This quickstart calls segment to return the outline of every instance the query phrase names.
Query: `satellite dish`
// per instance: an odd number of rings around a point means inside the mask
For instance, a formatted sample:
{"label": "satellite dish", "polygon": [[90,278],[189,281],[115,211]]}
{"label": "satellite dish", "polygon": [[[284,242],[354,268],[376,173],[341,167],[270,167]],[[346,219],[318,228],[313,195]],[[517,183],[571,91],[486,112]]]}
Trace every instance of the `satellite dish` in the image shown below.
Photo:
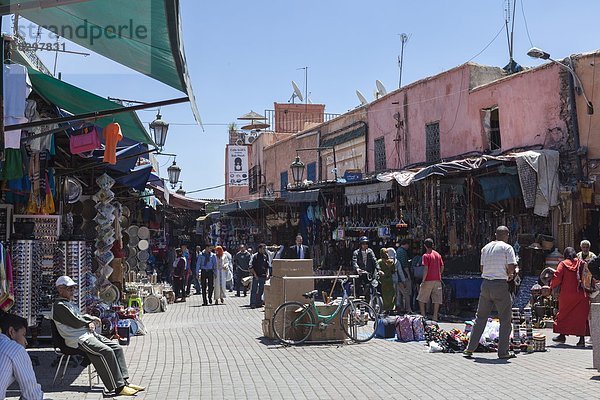
{"label": "satellite dish", "polygon": [[356,94],[358,98],[361,103],[360,105],[363,106],[367,104],[368,104],[368,102],[364,95],[358,90],[356,90]]}
{"label": "satellite dish", "polygon": [[380,96],[384,96],[387,94],[387,90],[385,88],[383,84],[380,80],[376,80],[376,84],[377,90]]}
{"label": "satellite dish", "polygon": [[296,99],[296,97],[301,101],[305,100],[300,89],[297,84],[293,81],[291,83],[293,87],[294,92],[292,96],[292,103],[295,97]]}

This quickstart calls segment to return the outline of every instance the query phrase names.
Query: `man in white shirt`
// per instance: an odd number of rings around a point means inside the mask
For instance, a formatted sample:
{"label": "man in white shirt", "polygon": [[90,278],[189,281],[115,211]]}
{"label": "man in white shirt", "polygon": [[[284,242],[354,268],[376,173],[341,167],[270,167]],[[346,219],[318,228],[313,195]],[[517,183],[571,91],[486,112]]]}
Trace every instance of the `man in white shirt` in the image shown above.
{"label": "man in white shirt", "polygon": [[481,260],[480,265],[483,279],[476,319],[467,348],[464,352],[464,356],[471,356],[477,347],[494,305],[498,311],[498,315],[500,322],[498,349],[498,357],[502,359],[515,358],[514,353],[509,351],[509,341],[511,328],[512,308],[512,298],[510,294],[508,282],[514,279],[517,261],[513,248],[507,243],[509,238],[509,229],[505,226],[499,226],[496,230],[496,240],[489,243],[481,249]]}
{"label": "man in white shirt", "polygon": [[0,334],[0,399],[6,398],[6,392],[8,387],[16,380],[18,383],[21,393],[21,399],[28,400],[36,400],[43,399],[44,395],[40,386],[37,381],[32,365],[31,360],[25,349],[27,345],[26,337],[27,325],[27,321],[21,317],[11,314],[0,312],[0,329],[3,331]]}

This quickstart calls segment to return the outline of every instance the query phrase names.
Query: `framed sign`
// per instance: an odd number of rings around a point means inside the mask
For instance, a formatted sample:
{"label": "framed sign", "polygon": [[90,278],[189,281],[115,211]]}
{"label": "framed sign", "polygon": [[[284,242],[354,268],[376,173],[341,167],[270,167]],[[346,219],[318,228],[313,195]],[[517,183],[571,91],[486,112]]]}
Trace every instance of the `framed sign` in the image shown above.
{"label": "framed sign", "polygon": [[228,172],[227,181],[230,186],[249,186],[248,161],[248,147],[246,146],[228,145]]}

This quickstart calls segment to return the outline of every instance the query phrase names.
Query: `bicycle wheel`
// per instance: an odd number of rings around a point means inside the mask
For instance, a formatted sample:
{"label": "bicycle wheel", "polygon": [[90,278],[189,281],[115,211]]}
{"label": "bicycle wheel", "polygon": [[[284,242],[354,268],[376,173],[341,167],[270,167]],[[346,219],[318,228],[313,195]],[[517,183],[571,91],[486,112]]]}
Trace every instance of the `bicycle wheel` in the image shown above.
{"label": "bicycle wheel", "polygon": [[307,305],[296,302],[286,302],[279,306],[276,310],[272,319],[272,325],[273,331],[280,342],[289,345],[294,345],[303,343],[310,335],[315,324],[313,314]]}
{"label": "bicycle wheel", "polygon": [[341,323],[345,333],[351,339],[356,342],[364,342],[368,341],[374,337],[378,322],[377,315],[375,311],[370,305],[363,301],[356,301],[346,305],[341,314]]}

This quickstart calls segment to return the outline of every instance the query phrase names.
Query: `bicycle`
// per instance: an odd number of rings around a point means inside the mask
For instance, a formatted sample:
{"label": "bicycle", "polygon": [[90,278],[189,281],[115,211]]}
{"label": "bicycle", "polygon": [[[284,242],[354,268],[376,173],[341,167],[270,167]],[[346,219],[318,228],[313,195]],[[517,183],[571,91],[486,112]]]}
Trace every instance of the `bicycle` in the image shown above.
{"label": "bicycle", "polygon": [[369,285],[369,293],[370,295],[369,304],[375,311],[378,316],[383,309],[383,300],[378,288],[380,283],[379,280],[379,275],[378,271],[374,271],[372,274],[364,270],[361,274],[366,274]]}
{"label": "bicycle", "polygon": [[345,285],[349,278],[342,280],[343,296],[334,312],[329,315],[321,315],[316,307],[314,298],[318,291],[314,290],[302,295],[310,301],[308,305],[295,301],[285,302],[277,308],[272,319],[272,327],[276,337],[282,343],[288,345],[297,345],[306,341],[315,327],[323,330],[332,324],[339,314],[339,321],[346,336],[355,342],[366,342],[374,337],[378,322],[377,315],[371,306],[362,300],[350,300]]}

